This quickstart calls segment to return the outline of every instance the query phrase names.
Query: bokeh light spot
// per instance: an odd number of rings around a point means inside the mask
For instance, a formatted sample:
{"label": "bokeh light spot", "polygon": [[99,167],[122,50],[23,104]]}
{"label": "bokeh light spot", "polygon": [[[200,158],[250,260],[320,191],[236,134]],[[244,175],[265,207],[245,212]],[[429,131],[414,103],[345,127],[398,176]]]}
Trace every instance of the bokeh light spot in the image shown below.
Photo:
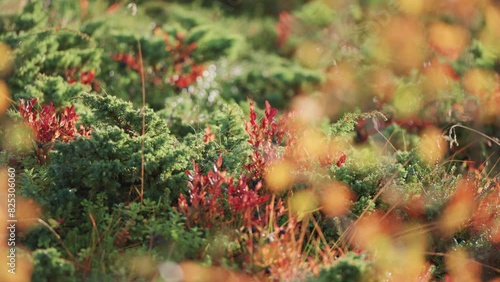
{"label": "bokeh light spot", "polygon": [[290,209],[292,213],[297,215],[299,220],[303,219],[305,215],[309,214],[317,208],[318,202],[315,195],[313,191],[309,190],[305,190],[294,193],[290,200]]}
{"label": "bokeh light spot", "polygon": [[311,41],[303,41],[297,48],[295,54],[295,58],[304,66],[310,68],[314,68],[318,67],[323,58],[323,54],[324,52],[323,47],[319,44],[315,42]]}
{"label": "bokeh light spot", "polygon": [[431,25],[429,29],[429,44],[433,47],[436,52],[445,57],[451,60],[456,60],[467,46],[469,41],[469,35],[467,30],[461,26],[448,24],[443,22],[436,22]]}
{"label": "bokeh light spot", "polygon": [[11,73],[13,66],[14,58],[14,54],[10,47],[6,44],[2,42],[0,42],[0,80],[1,78],[5,78]]}
{"label": "bokeh light spot", "polygon": [[4,114],[9,107],[10,105],[11,98],[9,90],[7,85],[4,80],[0,80],[0,115]]}
{"label": "bokeh light spot", "polygon": [[323,112],[322,105],[319,104],[317,100],[311,97],[303,96],[299,96],[293,100],[292,105],[292,110],[297,113],[298,117],[303,123],[308,124],[314,123],[323,117]]}
{"label": "bokeh light spot", "polygon": [[326,215],[331,217],[338,216],[345,214],[349,210],[354,199],[354,195],[347,185],[340,182],[334,182],[323,188],[321,195],[321,200],[322,210]]}
{"label": "bokeh light spot", "polygon": [[34,134],[32,129],[21,123],[11,122],[13,123],[6,124],[3,128],[2,145],[5,150],[12,152],[29,152],[33,150],[33,144],[32,139]]}
{"label": "bokeh light spot", "polygon": [[435,127],[429,127],[422,132],[420,142],[418,146],[418,152],[425,163],[430,164],[434,164],[440,161],[443,157],[447,151],[447,145],[446,141],[443,136],[441,131]]}
{"label": "bokeh light spot", "polygon": [[293,166],[287,161],[276,161],[268,166],[265,172],[264,178],[269,189],[274,192],[281,192],[286,189],[289,188],[292,183],[294,178],[292,173]]}
{"label": "bokeh light spot", "polygon": [[396,110],[396,115],[401,118],[408,118],[413,116],[417,114],[421,109],[423,105],[423,101],[421,93],[417,86],[402,86],[397,90],[392,102],[392,103]]}
{"label": "bokeh light spot", "polygon": [[481,276],[480,278],[481,270],[481,266],[472,260],[468,258],[468,255],[466,251],[462,249],[458,249],[448,252],[445,258],[445,263],[453,281],[473,282],[477,282],[481,281]]}

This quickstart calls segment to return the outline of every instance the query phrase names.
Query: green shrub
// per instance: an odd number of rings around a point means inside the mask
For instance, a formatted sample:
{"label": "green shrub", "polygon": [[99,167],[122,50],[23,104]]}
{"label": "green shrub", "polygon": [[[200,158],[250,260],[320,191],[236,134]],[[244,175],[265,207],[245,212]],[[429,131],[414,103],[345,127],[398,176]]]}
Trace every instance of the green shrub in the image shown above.
{"label": "green shrub", "polygon": [[[110,203],[119,202],[124,202],[136,196],[135,189],[140,189],[142,153],[144,153],[144,177],[145,197],[170,197],[171,189],[177,189],[183,177],[179,178],[188,167],[193,156],[190,150],[170,134],[165,121],[152,111],[147,109],[145,115],[146,126],[144,135],[142,135],[142,125],[141,110],[135,110],[132,104],[111,96],[102,96],[95,94],[83,94],[83,102],[93,110],[94,120],[93,125],[95,129],[90,139],[79,139],[67,144],[57,144],[51,158],[48,175],[52,180],[55,187],[64,187],[75,191],[79,198],[94,200],[99,193],[103,192],[108,196]],[[134,196],[128,196],[131,188]],[[174,194],[178,194],[180,190],[176,190]]]}
{"label": "green shrub", "polygon": [[[43,103],[53,102],[55,106],[67,106],[75,96],[89,87],[79,83],[79,75],[86,71],[97,71],[101,62],[100,59],[102,50],[95,47],[95,43],[87,36],[77,31],[67,30],[60,30],[50,27],[47,14],[43,8],[41,1],[33,1],[25,6],[23,13],[17,15],[0,35],[0,41],[4,41],[13,48],[15,57],[14,64],[14,70],[8,81],[13,98],[16,102],[20,99],[38,98]],[[76,83],[70,84],[68,74],[73,68],[75,72],[71,78],[77,80]]]}
{"label": "green shrub", "polygon": [[317,277],[309,281],[324,282],[362,282],[375,281],[375,279],[372,275],[371,271],[372,271],[370,262],[367,261],[362,255],[358,255],[353,253],[348,253],[337,260],[335,264],[331,267],[322,269],[318,277]]}
{"label": "green shrub", "polygon": [[74,265],[60,257],[62,256],[55,248],[49,248],[47,249],[39,249],[32,253],[32,257],[33,255],[34,268],[32,276],[32,281],[37,282],[47,282],[51,281],[58,282],[66,282],[77,281],[75,275],[75,270]]}

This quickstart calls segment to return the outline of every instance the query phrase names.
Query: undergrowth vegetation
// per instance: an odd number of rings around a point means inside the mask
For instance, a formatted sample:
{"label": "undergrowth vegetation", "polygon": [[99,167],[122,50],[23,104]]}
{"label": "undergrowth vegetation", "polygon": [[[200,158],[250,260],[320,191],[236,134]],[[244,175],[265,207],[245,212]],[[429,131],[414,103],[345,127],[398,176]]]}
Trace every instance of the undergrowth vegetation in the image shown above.
{"label": "undergrowth vegetation", "polygon": [[[1,205],[0,281],[346,281],[498,281],[500,274],[500,111],[500,4],[492,0],[438,2],[397,0],[366,1],[225,1],[94,1],[32,0],[0,3],[0,155]],[[12,253],[8,238],[15,235],[15,275],[6,253]],[[15,179],[15,213],[11,213],[11,197],[11,179]],[[14,235],[7,233],[10,219],[17,219]]]}

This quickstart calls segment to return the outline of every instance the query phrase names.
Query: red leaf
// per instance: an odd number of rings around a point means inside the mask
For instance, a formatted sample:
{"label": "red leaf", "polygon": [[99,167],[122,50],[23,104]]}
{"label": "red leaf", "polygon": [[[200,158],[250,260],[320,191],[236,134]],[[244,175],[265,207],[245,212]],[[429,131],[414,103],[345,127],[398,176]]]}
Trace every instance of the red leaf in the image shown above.
{"label": "red leaf", "polygon": [[91,128],[87,130],[81,126],[79,130],[75,127],[79,117],[74,110],[74,106],[64,108],[62,113],[58,115],[52,102],[48,105],[42,105],[40,111],[34,110],[34,105],[38,99],[35,98],[26,103],[23,99],[20,100],[19,111],[23,119],[25,124],[31,128],[35,134],[36,142],[41,145],[42,155],[46,155],[47,151],[53,146],[44,146],[45,144],[52,143],[57,140],[64,142],[69,142],[75,138],[75,133],[83,132],[85,137],[90,137]]}
{"label": "red leaf", "polygon": [[346,161],[346,156],[347,158],[346,154],[343,153],[339,159],[336,164],[338,166],[336,167],[341,167]]}

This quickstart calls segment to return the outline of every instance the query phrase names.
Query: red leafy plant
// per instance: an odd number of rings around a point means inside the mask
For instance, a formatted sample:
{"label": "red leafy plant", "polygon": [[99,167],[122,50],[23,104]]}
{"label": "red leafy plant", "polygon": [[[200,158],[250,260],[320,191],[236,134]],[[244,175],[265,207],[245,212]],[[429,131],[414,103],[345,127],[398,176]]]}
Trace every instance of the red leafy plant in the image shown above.
{"label": "red leafy plant", "polygon": [[112,55],[113,60],[117,61],[123,64],[127,67],[130,68],[135,71],[139,74],[141,74],[141,68],[139,62],[135,56],[129,53],[117,53]]}
{"label": "red leafy plant", "polygon": [[188,227],[196,226],[206,228],[235,227],[237,241],[243,246],[243,259],[247,264],[268,269],[269,273],[264,275],[272,279],[280,280],[298,277],[302,274],[318,269],[322,265],[333,260],[335,251],[318,249],[318,253],[321,257],[319,262],[302,251],[305,243],[305,231],[308,225],[298,222],[296,215],[288,214],[288,221],[283,227],[278,224],[277,219],[285,215],[287,210],[282,199],[270,199],[270,194],[262,191],[262,184],[260,180],[253,188],[247,183],[249,179],[243,175],[236,179],[227,175],[227,171],[221,171],[222,157],[219,157],[213,168],[204,175],[197,164],[193,163],[193,172],[187,171],[189,189],[187,198],[181,194],[178,200],[178,210],[186,216]]}
{"label": "red leafy plant", "polygon": [[[182,193],[179,197],[178,202],[178,209],[187,217],[189,227],[194,225],[202,227],[211,228],[215,225],[226,225],[232,223],[248,226],[254,224],[258,224],[259,219],[254,217],[254,213],[259,207],[268,202],[270,195],[259,195],[262,185],[259,181],[252,189],[247,183],[247,179],[242,175],[236,180],[231,176],[227,175],[227,171],[221,171],[222,161],[221,155],[212,169],[205,176],[200,170],[199,166],[193,162],[193,172],[186,171],[189,179],[188,184],[189,189],[188,193],[189,197],[188,200]],[[230,213],[225,213],[227,207]]]}
{"label": "red leafy plant", "polygon": [[169,81],[179,88],[186,88],[194,83],[198,77],[200,77],[203,73],[205,69],[205,67],[201,65],[195,64],[193,64],[188,68],[190,71],[186,73],[183,70],[186,68],[182,65],[175,69],[176,73],[176,74],[170,77]]}
{"label": "red leafy plant", "polygon": [[277,114],[277,109],[271,107],[268,101],[265,102],[266,108],[265,106],[264,116],[260,122],[257,119],[257,115],[255,111],[254,103],[253,100],[250,104],[250,119],[246,124],[246,132],[248,133],[249,137],[248,141],[254,150],[250,158],[250,162],[244,167],[256,178],[261,178],[268,162],[278,159],[277,144],[283,143],[283,133],[279,134],[278,124],[275,118]]}
{"label": "red leafy plant", "polygon": [[[259,119],[255,109],[255,102],[250,102],[250,116],[245,128],[248,135],[248,141],[253,150],[245,167],[247,172],[238,177],[228,175],[226,171],[222,171],[222,155],[218,159],[212,169],[203,174],[198,165],[193,162],[193,171],[186,171],[189,178],[187,196],[181,194],[178,199],[178,210],[186,216],[188,227],[196,226],[204,228],[234,228],[232,235],[237,235],[236,240],[242,248],[235,252],[237,256],[248,265],[252,265],[266,270],[265,277],[277,280],[284,280],[294,277],[298,277],[299,273],[317,272],[321,265],[334,261],[335,249],[322,250],[319,246],[325,243],[308,232],[309,224],[301,222],[295,214],[289,213],[285,225],[278,223],[287,212],[284,198],[265,187],[262,180],[268,168],[273,162],[285,159],[294,161],[294,169],[306,168],[307,163],[321,164],[322,158],[308,158],[298,159],[297,146],[302,144],[300,138],[307,134],[300,125],[293,112],[285,114],[277,118],[278,110],[274,108],[266,100],[263,118]],[[303,251],[305,244],[311,240],[317,245],[317,253],[321,258],[316,260]],[[339,159],[332,156],[329,165],[336,163],[339,167],[347,158],[343,153]],[[204,135],[204,143],[216,138],[208,126]],[[306,236],[312,236],[310,240]]]}
{"label": "red leafy plant", "polygon": [[277,45],[281,47],[285,45],[285,44],[288,40],[291,34],[293,29],[293,25],[295,20],[293,16],[288,13],[288,12],[285,11],[280,13],[278,22],[276,25],[276,31],[278,35]]}
{"label": "red leafy plant", "polygon": [[82,124],[78,129],[76,125],[79,117],[75,112],[74,105],[63,108],[62,112],[58,114],[55,107],[52,102],[48,105],[42,105],[38,111],[35,107],[38,98],[34,98],[31,100],[26,102],[24,99],[20,99],[19,110],[20,114],[24,121],[25,125],[32,129],[34,133],[34,138],[37,144],[36,151],[39,157],[39,162],[45,162],[47,154],[52,148],[56,140],[64,143],[68,143],[73,140],[78,135],[88,138],[90,138],[92,130],[91,128],[85,128]]}
{"label": "red leafy plant", "polygon": [[205,129],[204,134],[203,143],[207,143],[215,140],[215,135],[212,131],[209,125],[207,125]]}
{"label": "red leafy plant", "polygon": [[[303,153],[305,150],[303,141],[311,136],[306,136],[310,130],[307,130],[297,117],[294,112],[289,112],[284,114],[278,119],[276,118],[278,110],[271,107],[270,103],[266,100],[265,105],[264,115],[259,122],[255,109],[254,102],[250,102],[250,118],[246,123],[246,131],[249,136],[248,142],[253,147],[253,151],[249,157],[249,163],[244,167],[254,179],[261,179],[269,165],[275,161],[289,159],[299,167],[308,168],[313,164],[318,164],[323,167],[335,164],[339,167],[345,163],[347,156],[338,149],[330,150],[329,146],[325,145],[324,153],[312,156]],[[321,140],[327,143],[333,140]]]}
{"label": "red leafy plant", "polygon": [[259,195],[259,192],[262,188],[262,183],[258,182],[254,188],[250,188],[247,183],[247,178],[243,175],[238,179],[238,183],[233,185],[234,180],[230,179],[228,190],[228,203],[230,208],[233,213],[239,215],[241,218],[241,222],[243,226],[260,225],[266,219],[262,217],[254,216],[253,212],[269,200],[269,195]]}
{"label": "red leafy plant", "polygon": [[68,83],[72,84],[78,81],[83,84],[86,85],[90,85],[94,82],[95,76],[95,71],[85,71],[81,72],[78,76],[77,73],[80,71],[76,68],[71,68],[65,72],[65,76]]}
{"label": "red leafy plant", "polygon": [[185,42],[186,36],[178,32],[173,40],[168,34],[157,28],[155,34],[164,38],[164,41],[166,45],[166,49],[172,56],[174,75],[170,76],[169,82],[180,88],[185,88],[192,84],[196,81],[197,77],[201,76],[205,69],[203,65],[195,63],[191,56],[194,51],[197,47],[197,42],[189,43]]}
{"label": "red leafy plant", "polygon": [[67,70],[66,70],[64,74],[66,80],[70,85],[79,82],[84,85],[88,85],[91,86],[94,91],[98,91],[100,88],[99,82],[95,80],[96,72],[95,70],[85,70],[83,71],[79,68],[71,68]]}
{"label": "red leafy plant", "polygon": [[[154,84],[158,85],[165,81],[181,89],[189,86],[196,82],[196,79],[202,75],[205,70],[205,66],[194,62],[191,56],[193,52],[197,47],[197,42],[189,43],[184,42],[186,37],[183,33],[178,33],[173,40],[167,33],[163,32],[160,28],[155,28],[154,33],[155,35],[163,38],[165,43],[165,50],[172,56],[169,60],[171,63],[171,68],[165,75],[164,65],[160,64],[152,67],[152,71],[147,73],[152,73],[148,77]],[[130,53],[114,53],[112,58],[141,75],[142,73],[140,63],[136,56]],[[163,80],[166,75],[167,79]]]}

